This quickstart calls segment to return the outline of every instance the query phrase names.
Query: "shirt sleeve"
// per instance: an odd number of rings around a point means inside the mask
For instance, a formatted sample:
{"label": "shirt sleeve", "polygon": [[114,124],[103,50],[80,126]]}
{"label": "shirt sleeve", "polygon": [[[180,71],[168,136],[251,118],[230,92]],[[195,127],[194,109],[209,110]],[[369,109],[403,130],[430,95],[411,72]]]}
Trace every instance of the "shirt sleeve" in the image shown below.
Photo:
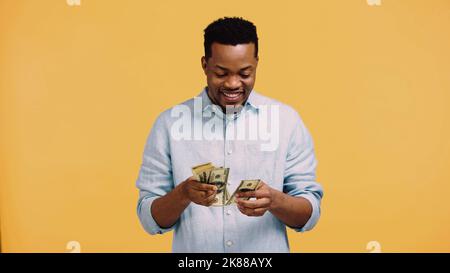
{"label": "shirt sleeve", "polygon": [[317,223],[320,217],[321,212],[320,210],[321,200],[323,196],[323,189],[321,185],[316,182],[316,170],[317,162],[315,156],[312,138],[306,127],[304,125],[300,117],[296,114],[294,129],[291,135],[288,148],[286,162],[286,166],[284,174],[284,182],[283,191],[291,196],[302,197],[310,202],[312,207],[312,213],[306,224],[302,228],[290,227],[299,232],[303,232],[311,230]]}
{"label": "shirt sleeve", "polygon": [[174,187],[171,165],[169,139],[168,131],[164,123],[164,119],[163,112],[157,119],[147,139],[136,185],[139,190],[139,198],[137,208],[137,213],[142,226],[149,234],[161,234],[170,231],[175,227],[177,223],[170,227],[164,228],[157,224],[151,212],[151,207],[154,200],[170,192]]}

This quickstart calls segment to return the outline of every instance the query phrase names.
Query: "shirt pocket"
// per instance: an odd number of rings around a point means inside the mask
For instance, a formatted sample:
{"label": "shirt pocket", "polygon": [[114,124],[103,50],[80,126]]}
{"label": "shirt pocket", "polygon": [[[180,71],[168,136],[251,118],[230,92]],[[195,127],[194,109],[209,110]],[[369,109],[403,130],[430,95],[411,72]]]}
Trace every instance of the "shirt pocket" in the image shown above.
{"label": "shirt pocket", "polygon": [[247,143],[245,146],[245,160],[249,176],[249,177],[245,179],[259,179],[263,180],[266,184],[273,185],[277,182],[274,180],[277,163],[277,151],[266,151],[262,149],[260,143]]}

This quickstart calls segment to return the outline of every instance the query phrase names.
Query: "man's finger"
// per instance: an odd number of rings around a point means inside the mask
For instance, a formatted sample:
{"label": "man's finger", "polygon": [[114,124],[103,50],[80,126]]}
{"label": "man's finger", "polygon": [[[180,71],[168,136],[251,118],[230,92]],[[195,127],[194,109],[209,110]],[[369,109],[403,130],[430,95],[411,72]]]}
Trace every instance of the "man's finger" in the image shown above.
{"label": "man's finger", "polygon": [[210,201],[206,203],[206,206],[210,206],[214,203],[217,202],[217,198],[214,196],[214,198]]}
{"label": "man's finger", "polygon": [[265,208],[269,206],[270,204],[270,200],[267,198],[263,198],[255,200],[243,200],[239,198],[237,198],[237,201],[239,205],[245,208],[255,209],[258,208]]}
{"label": "man's finger", "polygon": [[193,194],[194,194],[196,199],[198,200],[202,200],[206,198],[206,192],[204,191],[199,191],[195,190],[194,192],[193,190]]}
{"label": "man's finger", "polygon": [[243,207],[239,205],[238,204],[238,208],[241,212],[242,213],[248,216],[257,216],[255,217],[263,216],[268,209],[266,208],[260,208],[252,209]]}
{"label": "man's finger", "polygon": [[217,199],[215,195],[215,194],[205,199],[201,200],[202,201],[198,204],[209,207],[210,206],[215,202],[217,201]]}
{"label": "man's finger", "polygon": [[252,216],[252,210],[241,206],[238,203],[238,206],[237,206],[241,213],[242,213],[248,216]]}
{"label": "man's finger", "polygon": [[266,191],[262,190],[255,190],[257,191],[239,192],[237,193],[237,197],[242,198],[250,198],[254,197],[259,198],[268,197],[268,193]]}
{"label": "man's finger", "polygon": [[216,198],[216,194],[214,192],[214,194],[209,196],[204,199],[205,203],[213,202]]}
{"label": "man's finger", "polygon": [[197,182],[193,182],[192,184],[192,188],[193,188],[200,191],[217,191],[217,187],[213,185]]}
{"label": "man's finger", "polygon": [[237,195],[238,198],[247,198],[256,197],[256,191],[249,191],[247,192],[238,192]]}
{"label": "man's finger", "polygon": [[256,208],[258,209],[254,209],[253,212],[255,216],[260,216],[264,215],[267,210],[267,208]]}
{"label": "man's finger", "polygon": [[216,195],[217,192],[212,190],[206,192],[206,197],[209,197],[213,195]]}

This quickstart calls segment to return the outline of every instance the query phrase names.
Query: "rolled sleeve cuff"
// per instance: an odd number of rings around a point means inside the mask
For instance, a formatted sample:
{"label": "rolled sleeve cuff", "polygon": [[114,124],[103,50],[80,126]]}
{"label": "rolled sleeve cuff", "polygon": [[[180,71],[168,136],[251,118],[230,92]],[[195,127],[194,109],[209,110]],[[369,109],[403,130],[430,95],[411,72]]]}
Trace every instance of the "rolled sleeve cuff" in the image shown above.
{"label": "rolled sleeve cuff", "polygon": [[160,197],[156,196],[154,197],[147,197],[142,199],[139,205],[138,210],[138,215],[142,225],[146,231],[152,235],[158,234],[162,234],[171,230],[175,228],[175,224],[172,226],[168,228],[163,228],[159,226],[153,217],[152,213],[151,212],[151,208],[153,201]]}
{"label": "rolled sleeve cuff", "polygon": [[295,196],[304,198],[310,202],[312,206],[312,212],[310,217],[306,224],[303,227],[299,228],[292,228],[296,231],[299,232],[303,232],[308,231],[314,228],[314,227],[317,223],[320,217],[320,204],[316,197],[315,197],[310,194],[305,193]]}

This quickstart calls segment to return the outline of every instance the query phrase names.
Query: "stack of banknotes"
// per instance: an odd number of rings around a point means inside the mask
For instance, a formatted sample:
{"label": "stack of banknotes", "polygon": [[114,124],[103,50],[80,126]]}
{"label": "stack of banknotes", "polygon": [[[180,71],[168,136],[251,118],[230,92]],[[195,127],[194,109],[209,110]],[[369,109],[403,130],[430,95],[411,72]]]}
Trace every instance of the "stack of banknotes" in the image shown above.
{"label": "stack of banknotes", "polygon": [[225,206],[233,204],[236,201],[235,196],[237,192],[243,192],[252,191],[256,190],[260,183],[260,179],[250,180],[242,180],[240,184],[236,189],[234,193],[230,196],[227,188],[228,180],[229,168],[220,167],[216,167],[211,163],[207,163],[192,167],[194,179],[202,183],[211,184],[217,186],[216,200],[211,206]]}

